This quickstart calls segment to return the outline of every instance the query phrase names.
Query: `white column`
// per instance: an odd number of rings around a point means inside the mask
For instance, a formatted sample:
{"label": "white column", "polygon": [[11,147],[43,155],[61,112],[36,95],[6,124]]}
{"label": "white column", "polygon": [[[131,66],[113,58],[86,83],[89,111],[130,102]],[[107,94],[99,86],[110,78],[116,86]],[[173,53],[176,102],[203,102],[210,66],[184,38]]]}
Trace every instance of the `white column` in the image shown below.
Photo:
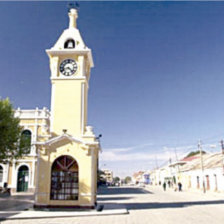
{"label": "white column", "polygon": [[79,56],[79,59],[78,59],[80,67],[80,72],[79,73],[81,77],[85,77],[86,76],[85,65],[85,59],[83,55]]}
{"label": "white column", "polygon": [[30,166],[27,164],[29,169],[28,183],[28,188],[31,188],[32,186],[32,173],[33,173]]}
{"label": "white column", "polygon": [[85,124],[84,126],[85,114],[85,83],[82,83],[81,90],[81,132],[83,136],[84,132],[84,128]]}
{"label": "white column", "polygon": [[16,188],[17,176],[16,172],[15,161],[13,161],[12,166],[12,175],[11,179],[12,177],[11,186],[12,188]]}
{"label": "white column", "polygon": [[34,183],[35,169],[35,160],[33,160],[32,163],[32,174],[31,187],[33,188],[34,187]]}
{"label": "white column", "polygon": [[56,83],[52,82],[52,86],[51,89],[52,87],[51,92],[51,109],[50,124],[50,132],[53,132],[54,115],[54,111],[55,97],[55,84]]}
{"label": "white column", "polygon": [[5,166],[5,170],[3,176],[4,174],[3,178],[3,182],[7,182],[8,184],[9,178],[9,164],[8,162]]}
{"label": "white column", "polygon": [[96,192],[93,190],[96,190],[94,184],[95,186],[95,178],[96,178],[94,170],[94,152],[95,148],[94,150],[91,146],[90,148],[91,152],[91,179],[92,177],[91,182],[91,203],[94,204],[94,199]]}

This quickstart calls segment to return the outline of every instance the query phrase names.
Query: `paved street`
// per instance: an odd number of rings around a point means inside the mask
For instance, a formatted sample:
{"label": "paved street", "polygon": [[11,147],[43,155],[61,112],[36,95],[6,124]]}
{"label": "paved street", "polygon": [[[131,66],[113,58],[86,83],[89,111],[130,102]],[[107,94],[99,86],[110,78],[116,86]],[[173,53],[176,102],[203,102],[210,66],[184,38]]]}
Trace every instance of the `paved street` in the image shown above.
{"label": "paved street", "polygon": [[34,198],[34,196],[32,195],[25,195],[27,196],[21,195],[15,195],[17,196],[5,197],[0,197],[0,211],[14,211],[23,210],[27,208],[28,207],[32,206]]}
{"label": "paved street", "polygon": [[129,215],[103,216],[95,216],[81,217],[49,219],[18,220],[10,221],[3,221],[2,223],[7,224],[34,223],[41,224],[45,223],[56,224],[64,223],[69,224],[88,224],[92,223],[101,224],[113,224],[117,223],[136,224],[169,224],[174,223],[189,224],[196,223],[223,224],[224,220],[224,194],[209,194],[211,193],[204,194],[200,192],[175,192],[169,189],[164,193],[160,187],[137,188],[137,187],[112,187],[108,189],[101,189],[99,197],[99,204],[108,204],[108,206],[117,207],[113,205],[122,204],[129,209]]}

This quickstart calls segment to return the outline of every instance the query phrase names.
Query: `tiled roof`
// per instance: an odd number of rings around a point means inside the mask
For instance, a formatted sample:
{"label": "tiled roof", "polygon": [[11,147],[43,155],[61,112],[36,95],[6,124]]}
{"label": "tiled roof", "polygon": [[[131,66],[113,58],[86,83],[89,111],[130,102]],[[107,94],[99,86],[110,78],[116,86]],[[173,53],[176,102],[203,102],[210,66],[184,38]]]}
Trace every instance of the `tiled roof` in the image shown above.
{"label": "tiled roof", "polygon": [[[203,154],[202,158],[203,162],[203,165],[204,169],[211,169],[221,167],[223,166],[223,157],[222,153],[214,153],[212,154]],[[201,169],[201,160],[200,156],[187,163],[181,167],[181,171],[187,171]]]}
{"label": "tiled roof", "polygon": [[182,161],[187,161],[185,162],[191,161],[200,157],[201,156],[192,156],[190,157],[186,157],[181,160]]}

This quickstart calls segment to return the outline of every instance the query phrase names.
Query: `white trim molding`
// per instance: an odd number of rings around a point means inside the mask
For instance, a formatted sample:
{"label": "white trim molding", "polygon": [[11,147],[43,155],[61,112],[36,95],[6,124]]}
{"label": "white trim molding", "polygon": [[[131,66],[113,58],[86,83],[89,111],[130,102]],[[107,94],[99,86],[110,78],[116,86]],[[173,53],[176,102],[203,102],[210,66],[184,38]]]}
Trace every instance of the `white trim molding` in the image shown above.
{"label": "white trim molding", "polygon": [[83,136],[84,132],[84,126],[85,126],[84,122],[85,118],[84,119],[85,115],[85,83],[82,83],[81,86],[81,132]]}
{"label": "white trim molding", "polygon": [[82,140],[69,135],[65,133],[66,134],[63,134],[59,136],[52,138],[44,142],[36,142],[33,144],[39,145],[50,146],[56,143],[66,139],[70,141],[76,142],[81,144],[88,145],[99,145],[99,142],[98,141],[90,142],[86,142]]}
{"label": "white trim molding", "polygon": [[86,47],[84,48],[86,49],[79,50],[69,49],[65,49],[61,50],[63,49],[58,50],[53,48],[49,49],[46,50],[46,52],[50,58],[52,56],[65,55],[87,55],[88,59],[89,62],[91,67],[94,67],[93,59],[92,57],[92,53],[91,49],[90,49]]}

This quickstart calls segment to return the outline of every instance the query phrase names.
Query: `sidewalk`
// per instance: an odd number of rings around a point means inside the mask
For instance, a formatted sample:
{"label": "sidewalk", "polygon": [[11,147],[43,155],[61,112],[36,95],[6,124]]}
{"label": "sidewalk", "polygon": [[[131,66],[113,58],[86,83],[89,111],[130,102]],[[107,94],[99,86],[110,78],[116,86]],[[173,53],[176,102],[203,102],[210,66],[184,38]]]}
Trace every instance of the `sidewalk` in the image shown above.
{"label": "sidewalk", "polygon": [[[175,194],[182,193],[191,197],[197,196],[195,197],[200,197],[208,199],[213,199],[215,198],[220,199],[224,199],[224,192],[219,192],[209,191],[209,190],[204,193],[202,189],[191,189],[193,188],[187,189],[182,189],[184,190],[180,192],[176,191],[175,192],[173,188],[167,188],[166,191]],[[158,185],[148,185],[147,184],[146,189],[150,190],[155,189],[153,190],[158,190],[162,192],[164,192],[162,188],[162,186]]]}
{"label": "sidewalk", "polygon": [[37,211],[8,211],[0,212],[0,221],[7,220],[29,219],[49,218],[55,218],[60,217],[60,218],[64,217],[68,217],[95,216],[115,215],[117,215],[128,214],[128,210],[125,208],[106,208],[106,207],[102,210],[104,211],[99,212],[95,210],[85,211]]}
{"label": "sidewalk", "polygon": [[1,198],[0,199],[0,222],[6,220],[32,219],[48,218],[69,217],[93,216],[97,216],[114,215],[128,214],[128,210],[122,205],[120,204],[108,203],[99,202],[97,206],[104,205],[104,209],[102,211],[98,211],[95,209],[91,210],[73,211],[72,210],[62,211],[55,210],[51,211],[47,209],[45,209],[42,211],[37,210],[33,210],[33,196],[27,195],[23,196],[19,195],[21,196],[12,196]]}

